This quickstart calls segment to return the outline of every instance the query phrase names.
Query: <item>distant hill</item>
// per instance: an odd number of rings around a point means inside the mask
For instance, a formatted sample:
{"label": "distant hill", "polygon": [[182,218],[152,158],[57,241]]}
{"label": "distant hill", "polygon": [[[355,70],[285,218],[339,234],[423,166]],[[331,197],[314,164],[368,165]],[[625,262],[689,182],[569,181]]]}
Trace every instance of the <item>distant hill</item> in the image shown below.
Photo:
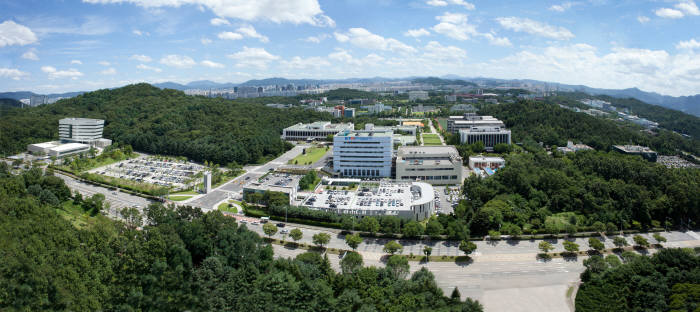
{"label": "distant hill", "polygon": [[469,82],[464,80],[458,79],[445,79],[434,77],[428,77],[426,78],[417,78],[412,80],[413,84],[414,83],[428,84],[437,86],[448,85],[457,85],[477,87],[479,86],[473,82]]}
{"label": "distant hill", "polygon": [[[13,99],[17,100],[30,98],[32,96],[41,95],[43,94],[38,94],[33,92],[27,91],[16,91],[14,92],[0,92],[0,98],[6,98]],[[51,94],[45,94],[50,98],[62,97],[63,98],[70,98],[85,93],[83,90],[78,92],[57,93]]]}
{"label": "distant hill", "polygon": [[15,108],[22,107],[22,103],[17,100],[9,98],[0,98],[0,109],[13,108]]}
{"label": "distant hill", "polygon": [[161,89],[168,89],[181,90],[191,89],[188,86],[173,82],[165,82],[161,83],[157,83],[152,85],[154,86]]}
{"label": "distant hill", "polygon": [[612,89],[602,89],[590,88],[585,86],[581,86],[582,91],[590,94],[599,95],[606,95],[619,98],[633,98],[649,104],[657,105],[685,112],[696,116],[700,116],[700,95],[674,97],[660,94],[653,92],[647,92],[634,88],[618,90]]}

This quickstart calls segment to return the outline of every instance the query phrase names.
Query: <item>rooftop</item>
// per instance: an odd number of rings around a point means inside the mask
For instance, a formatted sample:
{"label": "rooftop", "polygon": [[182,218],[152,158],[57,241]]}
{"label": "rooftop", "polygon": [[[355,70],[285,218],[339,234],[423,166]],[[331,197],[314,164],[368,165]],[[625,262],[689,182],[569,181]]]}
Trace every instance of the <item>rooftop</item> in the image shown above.
{"label": "rooftop", "polygon": [[502,157],[486,156],[470,156],[469,159],[470,163],[472,161],[494,162],[505,162],[505,161]]}
{"label": "rooftop", "polygon": [[648,147],[636,145],[614,145],[614,147],[625,152],[632,153],[652,152],[652,153],[656,151],[654,151]]}
{"label": "rooftop", "polygon": [[329,121],[319,121],[308,124],[299,123],[286,128],[289,130],[331,130],[335,129],[339,130],[348,129],[353,129],[354,125],[351,123],[343,123],[333,124]]}
{"label": "rooftop", "polygon": [[453,146],[399,146],[398,151],[399,155],[405,155],[432,154],[459,155],[457,149]]}
{"label": "rooftop", "polygon": [[357,130],[351,131],[347,130],[336,135],[339,137],[393,137],[393,130]]}
{"label": "rooftop", "polygon": [[102,123],[105,121],[100,119],[82,118],[64,118],[59,120],[59,123],[77,122],[94,123]]}
{"label": "rooftop", "polygon": [[304,202],[304,206],[320,209],[336,209],[342,213],[351,213],[358,210],[366,210],[381,211],[386,214],[391,215],[390,211],[410,211],[412,205],[420,205],[434,200],[434,190],[430,184],[419,182],[396,183],[386,182],[378,183],[365,183],[360,185],[357,191],[342,191],[326,190],[320,193],[309,196]]}
{"label": "rooftop", "polygon": [[52,151],[61,152],[70,151],[80,149],[85,149],[89,148],[89,145],[84,144],[80,143],[65,143],[67,144],[62,144],[51,148]]}

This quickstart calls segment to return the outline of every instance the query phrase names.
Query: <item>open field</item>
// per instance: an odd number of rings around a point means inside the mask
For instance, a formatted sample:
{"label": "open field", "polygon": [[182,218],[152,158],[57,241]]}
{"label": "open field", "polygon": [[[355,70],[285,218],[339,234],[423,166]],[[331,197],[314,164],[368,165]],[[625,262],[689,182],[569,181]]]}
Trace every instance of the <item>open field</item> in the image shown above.
{"label": "open field", "polygon": [[439,145],[443,144],[441,142],[438,134],[423,134],[423,141],[425,145]]}
{"label": "open field", "polygon": [[194,196],[184,195],[172,195],[167,198],[174,201],[183,201],[191,198]]}
{"label": "open field", "polygon": [[328,150],[324,147],[306,147],[306,153],[299,155],[287,163],[292,164],[297,164],[301,165],[306,164],[312,164],[319,160]]}

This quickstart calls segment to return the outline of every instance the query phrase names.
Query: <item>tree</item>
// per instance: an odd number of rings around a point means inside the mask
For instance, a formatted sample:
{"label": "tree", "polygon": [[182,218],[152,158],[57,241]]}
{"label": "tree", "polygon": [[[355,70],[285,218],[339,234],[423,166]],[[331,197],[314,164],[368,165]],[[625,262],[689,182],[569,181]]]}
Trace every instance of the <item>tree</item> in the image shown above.
{"label": "tree", "polygon": [[295,242],[296,243],[303,237],[303,233],[299,228],[295,228],[291,230],[289,234],[290,236]]}
{"label": "tree", "polygon": [[554,249],[554,246],[550,243],[546,241],[541,241],[538,246],[541,251],[545,254]]}
{"label": "tree", "polygon": [[439,238],[443,231],[443,227],[441,223],[435,218],[431,218],[429,222],[428,222],[425,230],[426,234],[430,236],[432,238]]}
{"label": "tree", "polygon": [[658,233],[654,233],[653,236],[655,240],[659,243],[666,242],[667,240],[666,238]]}
{"label": "tree", "polygon": [[450,297],[451,301],[456,303],[461,301],[461,295],[458,289],[458,287],[455,287],[452,292]]}
{"label": "tree", "polygon": [[363,260],[362,256],[358,253],[354,251],[347,252],[340,262],[340,266],[343,274],[355,274],[358,270],[362,268],[363,264]]}
{"label": "tree", "polygon": [[564,248],[568,253],[573,254],[579,251],[579,245],[571,241],[564,240],[563,243]]}
{"label": "tree", "polygon": [[620,249],[626,246],[628,246],[628,242],[627,241],[624,237],[620,236],[618,236],[613,239],[613,243],[616,247]]}
{"label": "tree", "polygon": [[477,249],[477,245],[474,243],[470,241],[464,240],[462,240],[459,246],[459,249],[463,252],[464,252],[467,257]]}
{"label": "tree", "polygon": [[596,232],[601,233],[605,232],[606,228],[605,224],[599,221],[597,221],[593,223],[592,227]]}
{"label": "tree", "polygon": [[420,236],[424,233],[424,229],[422,224],[417,222],[418,221],[409,221],[408,223],[404,224],[402,231],[402,235],[407,238],[415,238]]}
{"label": "tree", "polygon": [[319,248],[323,248],[323,246],[329,243],[331,238],[329,234],[327,233],[322,232],[315,234],[312,236],[312,240],[314,244],[318,246]]}
{"label": "tree", "polygon": [[394,279],[402,279],[406,277],[409,272],[410,268],[407,258],[399,255],[391,255],[387,261],[386,268],[391,274]]}
{"label": "tree", "polygon": [[268,223],[263,224],[263,232],[267,235],[270,240],[272,236],[276,234],[278,230],[277,226],[273,224],[268,222]]}
{"label": "tree", "polygon": [[143,219],[138,209],[131,207],[125,207],[119,211],[127,227],[131,229],[135,229],[142,225]]}
{"label": "tree", "polygon": [[647,239],[640,235],[634,235],[633,238],[634,241],[637,246],[641,248],[647,248],[649,247],[649,243]]}
{"label": "tree", "polygon": [[397,252],[399,252],[399,253],[403,250],[403,246],[395,240],[391,240],[384,245],[383,250],[383,251],[393,255]]}
{"label": "tree", "polygon": [[346,244],[354,250],[352,251],[356,250],[359,245],[360,244],[361,244],[363,240],[360,236],[359,234],[352,234],[350,235],[346,235],[345,238]]}
{"label": "tree", "polygon": [[426,262],[428,262],[430,257],[432,253],[432,247],[426,245],[423,249],[423,253],[425,256]]}
{"label": "tree", "polygon": [[488,235],[489,235],[489,239],[494,240],[500,240],[501,238],[501,233],[499,231],[493,230],[489,230]]}
{"label": "tree", "polygon": [[53,206],[58,206],[60,203],[59,199],[49,190],[45,189],[40,191],[39,196],[39,200],[43,203]]}
{"label": "tree", "polygon": [[606,248],[605,247],[604,245],[599,239],[591,237],[588,241],[589,248],[598,252],[599,252]]}
{"label": "tree", "polygon": [[369,216],[365,216],[360,222],[360,229],[363,231],[368,232],[372,234],[374,234],[378,231],[380,227],[379,223],[376,218]]}

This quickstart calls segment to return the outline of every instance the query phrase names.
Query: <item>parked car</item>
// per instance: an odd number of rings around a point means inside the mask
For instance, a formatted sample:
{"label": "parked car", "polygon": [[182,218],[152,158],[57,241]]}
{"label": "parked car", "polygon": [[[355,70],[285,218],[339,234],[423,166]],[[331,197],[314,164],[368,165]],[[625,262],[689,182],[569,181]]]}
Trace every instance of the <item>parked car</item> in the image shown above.
{"label": "parked car", "polygon": [[277,223],[276,226],[280,228],[286,227],[285,226],[285,224],[283,223]]}

